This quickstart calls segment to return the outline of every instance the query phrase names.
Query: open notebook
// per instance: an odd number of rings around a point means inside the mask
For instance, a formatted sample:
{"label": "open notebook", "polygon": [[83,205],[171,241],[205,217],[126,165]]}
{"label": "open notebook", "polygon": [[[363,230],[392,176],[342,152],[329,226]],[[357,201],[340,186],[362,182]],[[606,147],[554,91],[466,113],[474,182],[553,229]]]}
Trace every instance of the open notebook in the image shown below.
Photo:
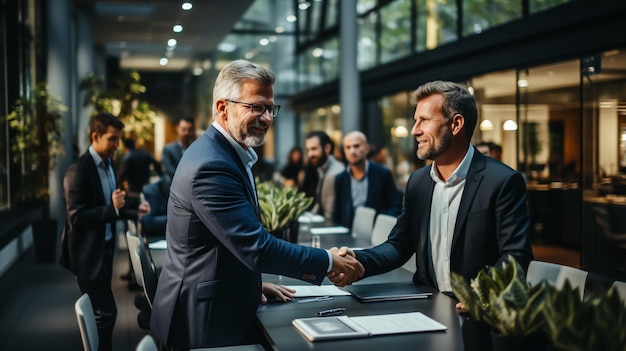
{"label": "open notebook", "polygon": [[392,282],[394,283],[374,284],[361,284],[346,286],[344,290],[348,291],[354,298],[361,302],[389,301],[411,299],[420,299],[432,297],[432,292],[426,292],[420,289],[411,282]]}
{"label": "open notebook", "polygon": [[392,334],[438,331],[443,331],[448,328],[420,312],[409,312],[407,313],[401,313],[352,317],[343,316],[301,318],[293,320],[292,324],[307,340],[312,341],[353,338]]}

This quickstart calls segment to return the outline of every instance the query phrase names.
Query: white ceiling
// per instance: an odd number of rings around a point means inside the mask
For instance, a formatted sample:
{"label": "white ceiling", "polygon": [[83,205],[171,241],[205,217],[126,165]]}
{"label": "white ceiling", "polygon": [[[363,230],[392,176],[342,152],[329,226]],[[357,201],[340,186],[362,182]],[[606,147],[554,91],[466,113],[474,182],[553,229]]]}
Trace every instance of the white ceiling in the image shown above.
{"label": "white ceiling", "polygon": [[[187,12],[180,7],[184,1],[170,0],[93,0],[89,3],[94,4],[94,39],[96,44],[104,49],[107,56],[120,57],[121,68],[132,68],[144,70],[173,70],[178,71],[191,68],[198,62],[204,59],[217,49],[217,46],[230,31],[254,1],[250,0],[202,0],[190,1],[194,7]],[[168,50],[167,41],[172,38],[177,40],[177,46],[172,50]],[[180,23],[184,29],[181,33],[174,33],[172,27]],[[169,54],[167,66],[160,66],[159,59]]]}

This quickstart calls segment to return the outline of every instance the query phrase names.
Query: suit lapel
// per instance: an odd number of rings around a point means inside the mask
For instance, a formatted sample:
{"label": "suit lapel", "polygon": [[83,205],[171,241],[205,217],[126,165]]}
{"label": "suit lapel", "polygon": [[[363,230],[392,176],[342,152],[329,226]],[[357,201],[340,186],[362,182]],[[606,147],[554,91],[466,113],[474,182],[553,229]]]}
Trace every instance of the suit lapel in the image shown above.
{"label": "suit lapel", "polygon": [[240,171],[248,194],[247,195],[251,202],[256,205],[252,207],[254,207],[257,216],[260,220],[260,211],[258,203],[256,200],[259,196],[255,194],[255,189],[252,185],[248,180],[248,174],[245,166],[241,160],[237,152],[226,138],[214,127],[211,125],[208,131],[210,137],[214,138],[223,148],[229,152],[229,154]]}
{"label": "suit lapel", "polygon": [[470,165],[460,204],[455,226],[452,243],[451,252],[453,252],[455,245],[464,229],[470,209],[480,184],[484,177],[482,172],[485,167],[485,163],[484,156],[478,152],[474,151],[474,156]]}

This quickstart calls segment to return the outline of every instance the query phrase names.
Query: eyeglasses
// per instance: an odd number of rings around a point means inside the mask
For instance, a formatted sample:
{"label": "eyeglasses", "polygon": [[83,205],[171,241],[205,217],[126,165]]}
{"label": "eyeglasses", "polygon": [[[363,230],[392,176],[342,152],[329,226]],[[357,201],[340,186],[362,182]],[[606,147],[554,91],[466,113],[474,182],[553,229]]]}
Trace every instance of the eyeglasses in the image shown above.
{"label": "eyeglasses", "polygon": [[272,117],[276,117],[278,113],[281,106],[279,105],[271,105],[255,104],[237,101],[226,99],[226,101],[238,104],[247,105],[250,109],[251,113],[256,116],[260,116],[264,114],[266,110],[269,111],[269,112]]}

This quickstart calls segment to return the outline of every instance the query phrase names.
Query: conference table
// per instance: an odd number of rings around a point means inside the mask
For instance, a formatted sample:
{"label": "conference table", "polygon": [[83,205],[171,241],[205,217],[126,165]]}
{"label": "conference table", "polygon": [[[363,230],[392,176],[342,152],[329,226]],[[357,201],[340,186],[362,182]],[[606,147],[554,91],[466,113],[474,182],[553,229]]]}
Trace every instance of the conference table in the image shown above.
{"label": "conference table", "polygon": [[[257,317],[270,347],[275,350],[289,351],[294,350],[341,350],[378,351],[387,349],[396,351],[407,350],[419,350],[424,351],[435,350],[458,351],[464,350],[462,331],[463,318],[459,316],[455,310],[456,301],[444,294],[425,286],[418,287],[432,294],[431,298],[360,303],[350,295],[334,296],[329,300],[306,303],[297,303],[303,298],[297,297],[291,302],[271,302],[258,308]],[[300,318],[315,317],[317,312],[338,307],[346,308],[344,316],[362,316],[409,312],[419,312],[447,327],[445,331],[398,334],[357,338],[328,340],[311,342],[301,335],[292,324],[293,319]],[[320,247],[329,248],[334,246],[367,247],[371,245],[368,241],[354,238],[348,233],[320,235]],[[353,284],[383,284],[393,282],[408,282],[412,280],[412,273],[401,267],[390,272],[360,280]],[[263,274],[263,281],[290,286],[308,285],[308,283],[292,278],[271,274]],[[310,226],[306,226],[299,234],[299,244],[311,246]],[[159,251],[152,250],[157,266],[162,260],[163,250]],[[323,284],[332,284],[329,280],[325,279]],[[313,227],[319,227],[325,224],[321,223]]]}

